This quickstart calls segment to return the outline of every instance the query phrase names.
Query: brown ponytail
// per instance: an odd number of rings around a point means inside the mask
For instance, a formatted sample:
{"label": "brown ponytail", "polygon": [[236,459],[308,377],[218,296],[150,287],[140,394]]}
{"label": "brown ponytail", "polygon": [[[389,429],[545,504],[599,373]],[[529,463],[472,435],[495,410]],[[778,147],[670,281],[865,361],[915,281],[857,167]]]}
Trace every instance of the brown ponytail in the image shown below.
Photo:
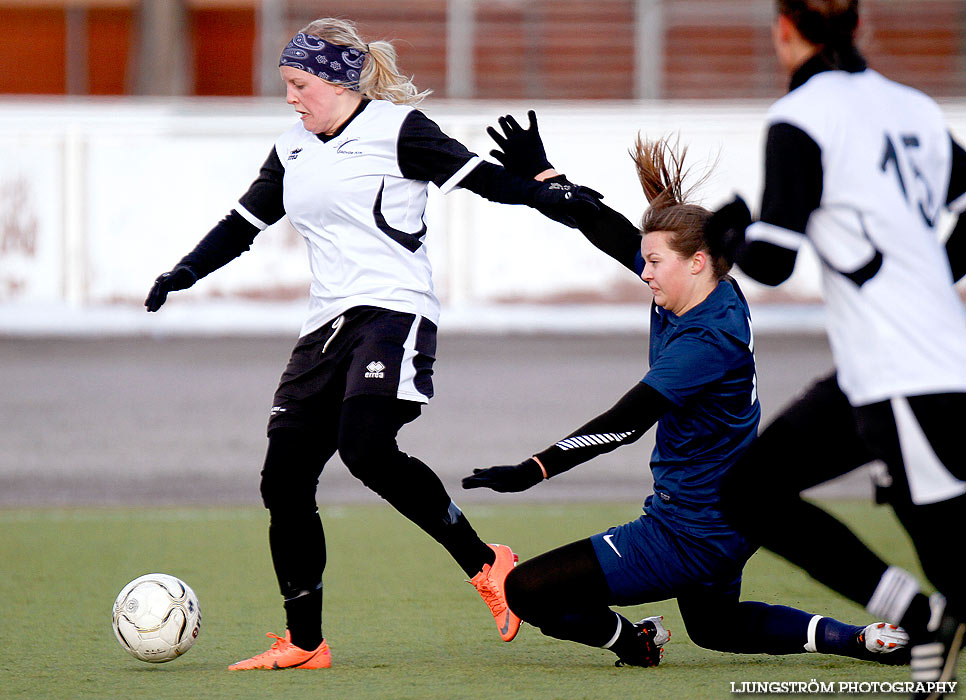
{"label": "brown ponytail", "polygon": [[[712,212],[702,206],[688,202],[692,192],[708,178],[710,170],[706,173],[691,187],[685,187],[685,181],[691,169],[683,167],[688,147],[678,148],[678,142],[672,144],[668,137],[653,141],[644,141],[639,135],[629,152],[634,162],[643,191],[650,205],[642,217],[641,230],[644,235],[657,231],[669,232],[668,246],[681,257],[689,257],[702,250],[710,254],[708,245],[704,237],[704,227]],[[722,258],[713,258],[712,269],[717,280],[722,278],[730,271],[731,263]]]}

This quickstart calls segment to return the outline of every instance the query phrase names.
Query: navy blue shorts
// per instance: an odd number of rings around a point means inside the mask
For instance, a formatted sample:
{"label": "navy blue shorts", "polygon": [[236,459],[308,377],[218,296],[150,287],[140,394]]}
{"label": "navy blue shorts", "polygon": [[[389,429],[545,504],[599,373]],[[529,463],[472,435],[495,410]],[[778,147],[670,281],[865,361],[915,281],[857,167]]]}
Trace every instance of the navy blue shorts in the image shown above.
{"label": "navy blue shorts", "polygon": [[667,526],[659,518],[645,514],[638,519],[594,535],[590,538],[616,605],[633,605],[693,595],[739,596],[743,565],[755,550],[741,535],[733,532],[703,531],[699,533],[688,528]]}
{"label": "navy blue shorts", "polygon": [[275,393],[268,430],[278,427],[308,427],[337,413],[345,399],[360,395],[386,396],[425,404],[433,395],[432,369],[436,353],[437,328],[434,323],[417,315],[364,306],[352,308],[319,329],[300,338],[295,347]]}

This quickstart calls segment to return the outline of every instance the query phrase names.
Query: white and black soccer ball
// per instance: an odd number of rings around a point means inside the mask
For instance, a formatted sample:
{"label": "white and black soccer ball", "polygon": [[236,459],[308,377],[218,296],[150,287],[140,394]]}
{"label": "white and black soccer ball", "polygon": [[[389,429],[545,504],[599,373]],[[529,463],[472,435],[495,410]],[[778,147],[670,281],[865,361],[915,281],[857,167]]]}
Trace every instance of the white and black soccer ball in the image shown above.
{"label": "white and black soccer ball", "polygon": [[113,608],[113,628],[120,645],[138,660],[155,663],[167,662],[187,652],[195,642],[200,632],[201,612],[197,597],[188,585],[176,577],[162,573],[152,573],[138,577],[124,586],[115,600]]}

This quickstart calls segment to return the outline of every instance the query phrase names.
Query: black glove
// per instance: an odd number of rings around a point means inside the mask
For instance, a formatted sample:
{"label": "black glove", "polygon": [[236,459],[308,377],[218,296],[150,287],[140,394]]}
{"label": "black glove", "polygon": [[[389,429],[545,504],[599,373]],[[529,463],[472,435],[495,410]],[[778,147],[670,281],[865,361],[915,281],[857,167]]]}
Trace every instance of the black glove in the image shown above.
{"label": "black glove", "polygon": [[751,213],[745,201],[737,194],[734,199],[714,212],[704,227],[704,235],[711,254],[713,258],[723,258],[730,263],[734,263],[737,251],[745,239],[745,230],[752,222]]}
{"label": "black glove", "polygon": [[498,123],[504,132],[501,136],[493,127],[487,127],[487,132],[502,150],[491,150],[490,154],[509,171],[527,178],[533,178],[538,174],[553,167],[547,159],[543,143],[538,131],[536,115],[531,109],[528,113],[529,121],[529,129],[523,129],[511,114],[498,119]]}
{"label": "black glove", "polygon": [[524,491],[535,485],[544,479],[543,471],[534,459],[530,458],[520,464],[512,466],[495,466],[483,469],[474,469],[472,476],[465,477],[462,481],[463,488],[468,489],[485,487],[501,493]]}
{"label": "black glove", "polygon": [[198,277],[188,266],[179,264],[169,272],[164,273],[157,278],[144,303],[148,312],[156,312],[165,302],[169,292],[181,290],[191,287],[197,281]]}
{"label": "black glove", "polygon": [[542,188],[536,192],[532,206],[549,218],[571,228],[578,228],[577,216],[589,215],[600,210],[599,201],[603,198],[601,194],[590,188],[573,184],[568,181],[561,175],[542,182]]}

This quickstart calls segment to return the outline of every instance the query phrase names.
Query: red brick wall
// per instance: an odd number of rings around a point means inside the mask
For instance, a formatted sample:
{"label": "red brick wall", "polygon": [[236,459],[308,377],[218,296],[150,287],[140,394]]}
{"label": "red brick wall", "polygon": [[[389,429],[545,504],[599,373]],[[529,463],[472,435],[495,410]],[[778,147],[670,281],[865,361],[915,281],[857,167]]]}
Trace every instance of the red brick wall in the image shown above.
{"label": "red brick wall", "polygon": [[[3,7],[0,1],[0,65],[5,67],[0,73],[0,94],[63,94],[67,91],[65,61],[66,57],[66,16],[63,8],[39,7]],[[196,68],[192,93],[198,95],[249,95],[253,93],[254,8],[194,8],[189,11],[192,57]],[[93,7],[87,10],[88,92],[94,95],[116,95],[126,93],[129,51],[135,24],[132,9],[123,7],[101,8]]]}
{"label": "red brick wall", "polygon": [[192,30],[191,44],[194,69],[192,94],[211,96],[251,95],[254,91],[255,10],[251,8],[236,9],[194,9],[189,12],[189,20]]}
{"label": "red brick wall", "polygon": [[0,9],[0,67],[0,93],[29,94],[63,94],[66,90],[66,74],[64,69],[66,30],[64,14],[61,9],[12,7]]}
{"label": "red brick wall", "polygon": [[[495,99],[621,99],[633,96],[635,56],[634,0],[479,0],[475,7],[476,34],[473,49],[476,97]],[[772,98],[783,93],[785,81],[772,54],[769,25],[772,14],[772,0],[664,0],[664,96],[671,98]],[[865,0],[861,44],[874,68],[898,80],[912,84],[939,98],[966,96],[966,0],[921,0],[911,3]],[[446,97],[446,0],[337,0],[323,3],[289,0],[290,16],[283,33],[275,39],[280,49],[291,33],[321,13],[354,18],[366,39],[394,39],[402,71],[415,78],[416,85]],[[63,9],[39,2],[37,6],[6,5],[0,0],[0,85],[0,94],[62,94],[67,90],[65,68],[66,22]],[[237,6],[196,4],[189,11],[194,78],[192,93],[199,95],[248,95],[254,92],[255,4],[242,2]],[[91,95],[124,94],[133,24],[132,6],[88,9],[88,84]]]}
{"label": "red brick wall", "polygon": [[126,90],[126,77],[133,26],[133,19],[129,10],[116,8],[93,8],[88,11],[88,79],[89,93],[93,95],[113,95],[124,94]]}
{"label": "red brick wall", "polygon": [[532,98],[575,99],[621,99],[632,97],[635,59],[633,3],[627,0],[553,2],[549,0],[530,0],[526,2],[498,2],[482,3],[477,6],[477,34],[474,50],[477,97],[497,99]]}

